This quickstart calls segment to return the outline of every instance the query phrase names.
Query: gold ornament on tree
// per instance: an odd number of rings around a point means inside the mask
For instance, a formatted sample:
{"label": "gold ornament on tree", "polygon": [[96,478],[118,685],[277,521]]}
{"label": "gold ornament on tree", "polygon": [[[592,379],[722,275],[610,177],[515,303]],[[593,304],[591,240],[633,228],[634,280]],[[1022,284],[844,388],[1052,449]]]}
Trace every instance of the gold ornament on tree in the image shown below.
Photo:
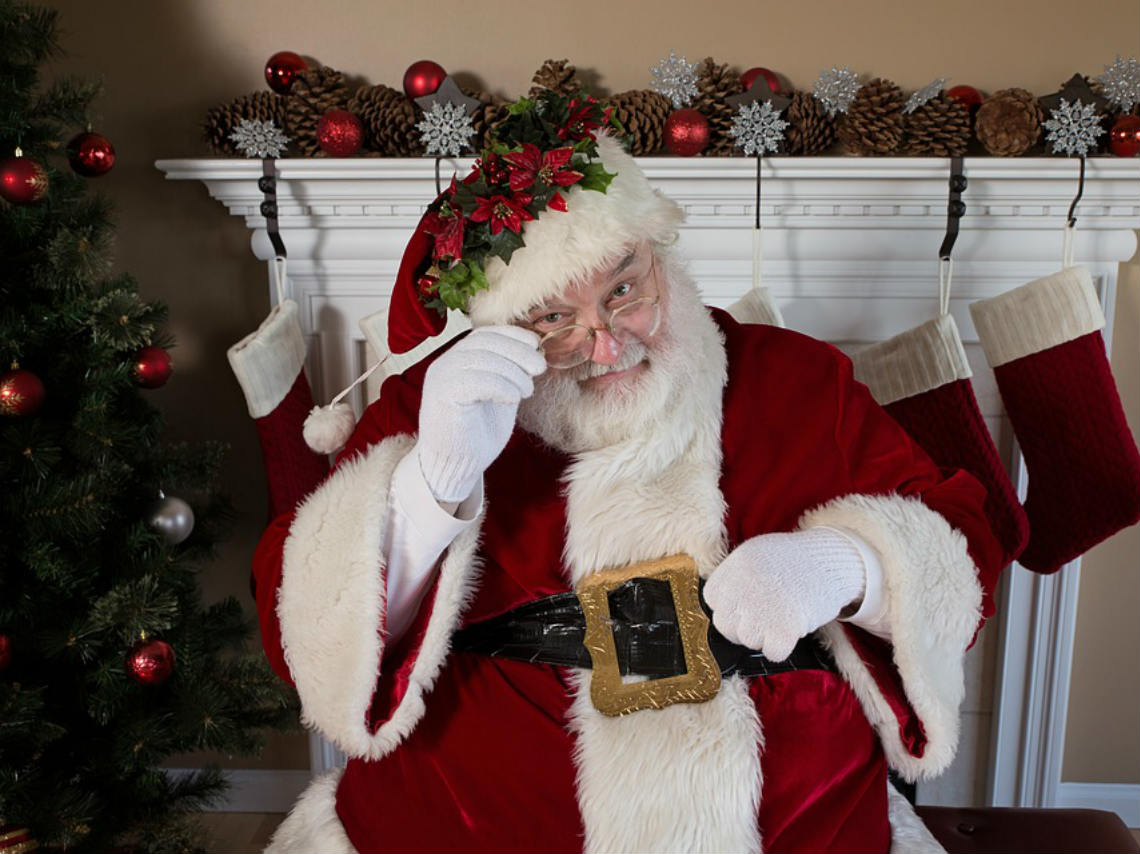
{"label": "gold ornament on tree", "polygon": [[1044,116],[1036,97],[1025,89],[1009,88],[996,92],[982,104],[978,111],[975,122],[975,131],[978,139],[990,154],[998,156],[1020,156],[1035,145],[1039,139]]}
{"label": "gold ornament on tree", "polygon": [[896,153],[902,141],[904,125],[903,108],[905,99],[900,88],[891,81],[881,78],[875,78],[858,90],[838,129],[838,137],[845,149],[852,153],[867,156],[884,156]]}

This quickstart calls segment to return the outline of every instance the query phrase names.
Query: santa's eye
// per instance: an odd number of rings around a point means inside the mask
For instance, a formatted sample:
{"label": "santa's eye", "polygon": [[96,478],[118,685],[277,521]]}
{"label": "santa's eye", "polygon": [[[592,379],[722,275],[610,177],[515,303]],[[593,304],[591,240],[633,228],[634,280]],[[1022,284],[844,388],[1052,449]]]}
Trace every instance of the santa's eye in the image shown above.
{"label": "santa's eye", "polygon": [[563,323],[565,319],[565,315],[560,312],[549,312],[538,316],[532,321],[535,326],[547,329],[551,329]]}
{"label": "santa's eye", "polygon": [[614,288],[611,292],[611,299],[621,299],[629,295],[633,289],[632,283],[628,282],[623,282]]}

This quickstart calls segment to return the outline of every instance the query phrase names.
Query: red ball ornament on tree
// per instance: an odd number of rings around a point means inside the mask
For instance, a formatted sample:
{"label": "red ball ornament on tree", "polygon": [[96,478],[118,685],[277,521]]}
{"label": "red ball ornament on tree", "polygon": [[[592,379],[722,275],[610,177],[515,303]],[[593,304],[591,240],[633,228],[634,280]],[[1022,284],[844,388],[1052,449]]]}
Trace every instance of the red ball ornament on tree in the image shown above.
{"label": "red ball ornament on tree", "polygon": [[100,134],[88,131],[77,135],[70,140],[67,146],[67,157],[73,171],[84,177],[96,177],[106,174],[115,163],[115,150],[110,141]]}
{"label": "red ball ornament on tree", "polygon": [[0,196],[12,203],[20,205],[33,203],[43,198],[48,189],[48,175],[40,164],[31,158],[23,156],[21,151],[18,147],[14,157],[6,158],[0,161]]}
{"label": "red ball ornament on tree", "polygon": [[766,68],[760,67],[756,67],[747,70],[741,74],[740,79],[742,91],[748,91],[757,77],[763,76],[767,82],[770,88],[772,93],[777,94],[781,93],[781,83],[778,75]]}
{"label": "red ball ornament on tree", "polygon": [[318,123],[317,134],[318,144],[322,151],[334,157],[352,157],[360,151],[363,141],[363,127],[360,118],[347,110],[333,109],[323,114]]}
{"label": "red ball ornament on tree", "polygon": [[127,670],[132,679],[143,685],[160,685],[172,674],[175,664],[175,651],[169,644],[161,640],[148,640],[144,638],[134,644],[127,657]]}
{"label": "red ball ornament on tree", "polygon": [[1123,115],[1116,120],[1110,132],[1109,147],[1114,155],[1122,157],[1135,157],[1140,150],[1140,116],[1134,115]]}
{"label": "red ball ornament on tree", "polygon": [[432,94],[436,92],[446,76],[446,71],[438,64],[430,60],[420,60],[409,66],[405,73],[403,80],[403,88],[408,98],[412,99]]}
{"label": "red ball ornament on tree", "polygon": [[13,417],[33,415],[40,408],[45,396],[45,390],[42,381],[32,372],[14,367],[0,376],[0,415]]}
{"label": "red ball ornament on tree", "polygon": [[707,118],[696,109],[680,109],[672,112],[665,122],[665,144],[670,151],[681,156],[692,156],[702,152],[709,142],[709,126]]}
{"label": "red ball ornament on tree", "polygon": [[10,664],[12,657],[12,646],[10,636],[0,633],[0,672],[4,671]]}
{"label": "red ball ornament on tree", "polygon": [[280,94],[287,94],[297,76],[308,68],[306,61],[296,53],[289,51],[281,51],[271,56],[267,63],[264,71],[266,80],[271,89]]}
{"label": "red ball ornament on tree", "polygon": [[148,388],[157,388],[163,386],[171,376],[173,369],[172,361],[168,352],[161,347],[153,345],[141,348],[136,354],[132,370],[137,382],[142,386]]}

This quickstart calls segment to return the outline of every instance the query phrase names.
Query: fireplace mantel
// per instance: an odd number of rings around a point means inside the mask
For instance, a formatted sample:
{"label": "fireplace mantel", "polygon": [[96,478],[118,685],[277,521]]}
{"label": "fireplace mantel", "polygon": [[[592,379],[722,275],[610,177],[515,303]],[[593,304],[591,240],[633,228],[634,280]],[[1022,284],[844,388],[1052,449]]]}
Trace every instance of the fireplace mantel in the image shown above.
{"label": "fireplace mantel", "polygon": [[[946,225],[950,160],[935,158],[780,158],[762,161],[760,214],[764,237],[762,274],[789,326],[848,350],[895,335],[936,315],[938,302],[938,251]],[[432,158],[286,159],[276,161],[280,231],[288,250],[290,289],[310,341],[308,369],[317,399],[327,400],[352,380],[372,358],[358,323],[385,308],[404,246],[426,206],[435,196],[435,162]],[[1072,566],[1055,577],[1035,577],[1016,567],[1006,578],[1000,621],[986,630],[971,654],[960,756],[948,775],[920,790],[921,802],[971,803],[984,784],[986,803],[1046,807],[1057,802],[1079,566]],[[1021,489],[1025,478],[967,307],[970,302],[1000,293],[1060,268],[1064,223],[1078,183],[1078,161],[1064,158],[966,158],[966,211],[954,252],[952,312],[962,333],[981,410]],[[707,302],[726,307],[750,287],[756,163],[752,158],[637,158],[652,184],[686,209],[679,245]],[[1110,341],[1119,263],[1135,258],[1140,217],[1140,170],[1136,159],[1088,159],[1084,193],[1078,208],[1075,259],[1090,268],[1108,319],[1104,337]],[[256,258],[268,261],[274,255],[259,208],[261,161],[232,159],[160,160],[156,165],[171,180],[199,180],[231,215],[245,218]],[[472,159],[442,160],[440,178],[467,174]],[[315,750],[314,771],[333,761],[328,750]],[[266,279],[250,285],[273,293],[267,264]]]}

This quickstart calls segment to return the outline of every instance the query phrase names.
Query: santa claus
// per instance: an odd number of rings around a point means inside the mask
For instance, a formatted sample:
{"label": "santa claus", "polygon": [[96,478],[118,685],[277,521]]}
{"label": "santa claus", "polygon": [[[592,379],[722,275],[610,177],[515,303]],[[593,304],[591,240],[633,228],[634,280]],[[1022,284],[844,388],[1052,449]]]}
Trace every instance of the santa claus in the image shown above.
{"label": "santa claus", "polygon": [[887,778],[889,767],[910,781],[939,774],[956,754],[965,653],[987,611],[1003,552],[983,513],[985,490],[966,472],[941,471],[853,378],[849,360],[829,344],[777,327],[738,324],[726,312],[706,307],[674,246],[682,210],[653,189],[589,102],[552,98],[518,108],[499,145],[433,203],[410,242],[394,293],[390,332],[393,350],[405,350],[441,327],[433,307],[461,305],[475,328],[383,384],[326,481],[266,530],[254,560],[265,650],[276,669],[298,687],[305,721],[349,755],[347,768],[315,781],[274,836],[270,851],[444,851],[738,852],[940,850]]}

